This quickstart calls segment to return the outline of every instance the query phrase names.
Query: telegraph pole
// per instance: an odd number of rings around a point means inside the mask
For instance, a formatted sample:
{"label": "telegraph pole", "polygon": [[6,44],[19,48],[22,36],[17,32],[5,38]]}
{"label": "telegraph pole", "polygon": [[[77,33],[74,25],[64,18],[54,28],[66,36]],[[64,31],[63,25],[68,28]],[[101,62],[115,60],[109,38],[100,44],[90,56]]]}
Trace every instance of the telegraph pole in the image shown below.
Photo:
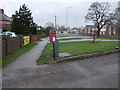
{"label": "telegraph pole", "polygon": [[66,30],[68,26],[68,9],[73,7],[67,7],[67,11],[66,20]]}
{"label": "telegraph pole", "polygon": [[56,24],[56,14],[55,17],[55,29],[57,29]]}
{"label": "telegraph pole", "polygon": [[66,21],[66,28],[67,30],[67,26],[68,18],[68,8],[67,6],[67,10]]}

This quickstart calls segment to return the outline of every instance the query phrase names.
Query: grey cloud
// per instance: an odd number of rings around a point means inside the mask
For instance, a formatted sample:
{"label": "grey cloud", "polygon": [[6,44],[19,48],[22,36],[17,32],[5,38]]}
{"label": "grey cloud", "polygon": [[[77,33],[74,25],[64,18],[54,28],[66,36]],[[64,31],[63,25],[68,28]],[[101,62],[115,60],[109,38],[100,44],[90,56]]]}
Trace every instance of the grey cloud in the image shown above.
{"label": "grey cloud", "polygon": [[[73,27],[80,27],[85,25],[86,24],[90,24],[85,22],[84,18],[87,13],[89,7],[92,2],[81,2],[78,0],[74,1],[64,2],[63,0],[58,2],[57,0],[52,2],[48,1],[42,2],[43,1],[33,2],[11,2],[7,3],[3,2],[1,3],[0,1],[0,8],[3,8],[4,9],[6,14],[11,17],[14,12],[19,9],[19,6],[25,3],[31,10],[32,14],[33,17],[35,22],[39,25],[40,25],[44,26],[47,22],[52,21],[50,22],[54,22],[54,17],[56,14],[57,18],[57,24],[61,25],[65,25],[66,21],[66,19],[67,7],[71,6],[73,7],[68,10],[69,15],[68,13],[68,26]],[[117,6],[117,2],[111,2],[110,4],[112,9],[116,7]]]}

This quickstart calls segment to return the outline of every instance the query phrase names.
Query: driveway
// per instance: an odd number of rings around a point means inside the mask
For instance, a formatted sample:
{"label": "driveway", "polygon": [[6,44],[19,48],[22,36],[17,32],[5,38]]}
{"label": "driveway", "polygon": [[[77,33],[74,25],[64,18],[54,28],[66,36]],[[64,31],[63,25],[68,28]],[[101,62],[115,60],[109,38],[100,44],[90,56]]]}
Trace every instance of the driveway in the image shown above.
{"label": "driveway", "polygon": [[11,70],[4,70],[3,68],[3,88],[117,88],[118,86],[118,54],[112,54],[110,55],[109,55],[98,57],[81,60],[66,62],[57,64],[53,64],[45,65],[34,67],[29,67]]}

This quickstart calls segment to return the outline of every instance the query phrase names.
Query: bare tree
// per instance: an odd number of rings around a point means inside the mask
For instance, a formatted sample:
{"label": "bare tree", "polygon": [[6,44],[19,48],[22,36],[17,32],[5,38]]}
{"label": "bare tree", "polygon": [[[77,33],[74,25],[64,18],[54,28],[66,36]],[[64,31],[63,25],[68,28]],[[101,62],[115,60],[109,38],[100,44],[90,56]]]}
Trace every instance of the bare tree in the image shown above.
{"label": "bare tree", "polygon": [[90,8],[88,9],[88,13],[85,18],[87,20],[91,21],[96,25],[97,31],[97,37],[99,37],[100,33],[100,32],[104,25],[105,27],[106,23],[107,25],[110,19],[109,18],[109,10],[110,4],[107,2],[100,2],[102,3],[98,2],[94,2],[96,3],[91,4]]}
{"label": "bare tree", "polygon": [[115,10],[115,15],[118,22],[120,22],[120,0],[118,3],[118,6]]}
{"label": "bare tree", "polygon": [[[116,10],[112,13],[110,13],[109,18],[111,20],[109,20],[111,24],[111,26],[115,28],[116,32],[117,32],[116,35],[120,35],[120,0],[118,3],[118,7],[114,9]],[[112,33],[113,31],[111,27]]]}
{"label": "bare tree", "polygon": [[44,25],[47,27],[54,27],[54,24],[52,22],[48,22]]}
{"label": "bare tree", "polygon": [[[118,33],[120,33],[119,28],[120,30],[120,0],[118,3],[118,7],[116,8],[114,12],[110,13],[109,15],[108,22],[109,20],[109,25],[111,25],[111,34],[114,35],[113,33],[115,29],[116,31],[117,30]],[[116,26],[116,29],[115,28]]]}
{"label": "bare tree", "polygon": [[114,35],[114,28],[117,20],[115,16],[115,13],[110,13],[109,16],[108,21],[110,22],[108,23],[111,27],[111,35]]}
{"label": "bare tree", "polygon": [[120,2],[119,0],[118,6],[119,7],[115,9],[115,16],[117,20],[117,24],[118,22],[120,25]]}

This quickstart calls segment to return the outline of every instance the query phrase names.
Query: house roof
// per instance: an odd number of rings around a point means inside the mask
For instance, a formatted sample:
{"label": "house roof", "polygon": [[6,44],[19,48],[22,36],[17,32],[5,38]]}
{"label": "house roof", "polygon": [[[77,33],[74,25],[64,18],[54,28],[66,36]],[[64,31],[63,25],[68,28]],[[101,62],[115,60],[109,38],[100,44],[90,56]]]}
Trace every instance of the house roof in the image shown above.
{"label": "house roof", "polygon": [[86,27],[91,27],[91,28],[95,26],[93,25],[86,25]]}
{"label": "house roof", "polygon": [[42,28],[42,26],[37,26],[37,28]]}
{"label": "house roof", "polygon": [[11,22],[12,20],[13,19],[4,14],[4,10],[2,9],[0,9],[0,21],[7,21]]}

